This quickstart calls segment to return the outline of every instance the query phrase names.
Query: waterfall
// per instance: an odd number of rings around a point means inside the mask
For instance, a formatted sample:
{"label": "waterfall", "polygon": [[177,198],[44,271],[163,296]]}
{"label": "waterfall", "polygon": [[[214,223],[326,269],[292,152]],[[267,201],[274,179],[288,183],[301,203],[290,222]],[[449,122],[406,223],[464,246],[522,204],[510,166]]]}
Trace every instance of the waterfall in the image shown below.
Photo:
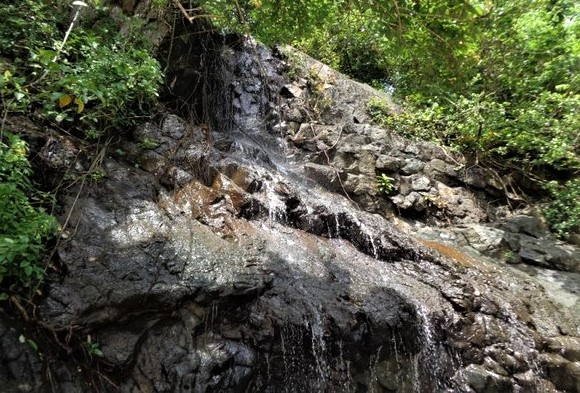
{"label": "waterfall", "polygon": [[[260,58],[242,55],[235,58],[227,57],[233,64],[226,68],[237,72],[236,78],[230,75],[225,80],[236,80],[233,99],[235,122],[229,136],[235,139],[233,155],[240,165],[248,167],[258,186],[253,189],[251,202],[244,216],[261,221],[267,230],[275,232],[289,224],[331,239],[347,239],[358,249],[374,259],[388,258],[389,254],[384,248],[387,242],[382,232],[364,216],[350,213],[359,209],[344,196],[325,192],[304,176],[301,164],[286,158],[286,142],[264,121],[256,121],[256,117],[267,118],[265,111],[273,109],[263,107],[261,103],[269,99],[259,94],[270,94],[264,87],[269,84],[261,78],[269,73],[267,64],[258,67],[254,63]],[[304,313],[301,322],[285,322],[280,332],[278,346],[281,362],[269,357],[266,363],[267,375],[263,379],[274,385],[276,379],[284,380],[283,389],[287,392],[318,392],[335,391],[339,380],[341,392],[356,392],[364,385],[368,391],[378,392],[395,387],[402,393],[421,392],[431,388],[435,391],[442,391],[445,368],[440,359],[442,347],[437,344],[427,312],[422,306],[415,307],[417,326],[389,328],[389,341],[374,348],[365,348],[364,356],[367,360],[367,370],[360,368],[353,370],[352,356],[356,356],[356,348],[344,346],[346,338],[330,344],[326,340],[330,328],[323,305],[313,302],[314,297],[300,282],[297,286]],[[275,363],[282,364],[283,373],[271,374]],[[367,379],[352,380],[352,372],[365,374]],[[408,335],[414,331],[417,341],[414,345]],[[300,265],[300,259],[292,259],[292,265]],[[293,189],[291,196],[286,189]],[[325,218],[319,222],[323,212]],[[254,86],[263,86],[256,90]]]}

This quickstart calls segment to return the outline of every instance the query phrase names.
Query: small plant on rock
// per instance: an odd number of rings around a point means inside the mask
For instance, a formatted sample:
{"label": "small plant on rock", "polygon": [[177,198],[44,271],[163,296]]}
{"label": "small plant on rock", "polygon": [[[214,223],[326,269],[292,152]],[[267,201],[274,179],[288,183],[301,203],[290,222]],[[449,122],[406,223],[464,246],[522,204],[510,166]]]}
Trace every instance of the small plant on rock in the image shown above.
{"label": "small plant on rock", "polygon": [[153,138],[145,137],[139,141],[139,147],[145,150],[150,150],[154,149],[159,146],[159,142]]}
{"label": "small plant on rock", "polygon": [[304,71],[305,63],[304,59],[300,55],[299,53],[289,47],[279,47],[279,51],[281,56],[284,60],[287,65],[287,69],[285,73],[289,80],[294,81],[301,77]]}
{"label": "small plant on rock", "polygon": [[96,356],[97,357],[103,357],[103,353],[100,347],[100,344],[96,342],[93,342],[90,335],[88,336],[87,337],[87,341],[83,344],[85,349],[87,353],[90,357]]}
{"label": "small plant on rock", "polygon": [[386,194],[390,194],[393,191],[394,187],[394,178],[390,177],[383,173],[379,176],[377,176],[376,184],[378,189],[382,192]]}
{"label": "small plant on rock", "polygon": [[502,255],[502,260],[508,263],[515,264],[519,262],[519,256],[511,250],[505,250]]}

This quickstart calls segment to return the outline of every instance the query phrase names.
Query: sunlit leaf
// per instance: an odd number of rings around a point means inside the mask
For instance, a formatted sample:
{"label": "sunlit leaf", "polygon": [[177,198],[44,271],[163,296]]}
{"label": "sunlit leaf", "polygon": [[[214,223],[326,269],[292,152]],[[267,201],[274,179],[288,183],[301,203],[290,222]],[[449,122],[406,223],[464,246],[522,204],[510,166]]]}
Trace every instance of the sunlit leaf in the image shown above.
{"label": "sunlit leaf", "polygon": [[77,106],[77,113],[81,113],[84,109],[84,102],[79,98],[75,98],[74,102]]}
{"label": "sunlit leaf", "polygon": [[67,106],[72,103],[72,98],[70,95],[66,94],[65,94],[58,99],[59,107],[62,108],[66,107]]}

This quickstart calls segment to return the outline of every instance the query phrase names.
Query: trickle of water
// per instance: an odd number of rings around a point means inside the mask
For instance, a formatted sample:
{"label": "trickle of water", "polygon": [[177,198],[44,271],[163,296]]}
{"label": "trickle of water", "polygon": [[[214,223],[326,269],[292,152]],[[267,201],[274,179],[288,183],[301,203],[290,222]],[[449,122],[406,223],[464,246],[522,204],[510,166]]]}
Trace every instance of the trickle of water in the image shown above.
{"label": "trickle of water", "polygon": [[281,328],[280,337],[280,344],[282,353],[282,357],[284,368],[284,374],[285,376],[289,374],[290,370],[290,368],[288,362],[289,357],[288,356],[287,348],[286,327]]}
{"label": "trickle of water", "polygon": [[375,243],[375,240],[367,226],[363,223],[355,216],[350,217],[353,221],[359,228],[359,229],[363,235],[367,238],[367,240],[371,247],[371,252],[372,252],[371,256],[376,259],[379,256],[377,247]]}
{"label": "trickle of water", "polygon": [[381,349],[382,351],[382,345],[378,347],[376,356],[373,359],[372,355],[369,359],[369,368],[370,372],[369,381],[370,393],[374,393],[375,391],[375,385],[378,383],[377,370]]}
{"label": "trickle of water", "polygon": [[378,253],[376,245],[373,238],[369,234],[369,238],[372,249],[372,255],[375,259],[378,258]]}
{"label": "trickle of water", "polygon": [[399,358],[399,354],[397,344],[397,340],[395,334],[397,333],[394,330],[392,340],[393,344],[393,348],[395,359],[398,365],[400,363]]}
{"label": "trickle of water", "polygon": [[306,368],[307,363],[305,359],[302,347],[303,337],[303,330],[299,327],[289,324],[281,328],[281,346],[284,369],[284,386],[287,393],[308,391],[309,387],[308,385],[309,381],[303,377],[308,374]]}
{"label": "trickle of water", "polygon": [[341,339],[337,343],[339,351],[339,355],[337,360],[335,369],[338,371],[343,378],[345,389],[346,391],[346,387],[350,387],[353,385],[350,367],[350,361],[345,360],[343,350],[343,343]]}
{"label": "trickle of water", "polygon": [[265,354],[266,370],[266,383],[268,386],[271,382],[271,370],[270,355],[267,351]]}
{"label": "trickle of water", "polygon": [[414,361],[416,362],[414,367],[416,376],[414,385],[417,392],[422,392],[419,375],[419,358],[421,358],[423,364],[429,364],[430,377],[435,383],[436,391],[442,391],[444,386],[443,377],[443,367],[441,361],[441,354],[442,348],[435,340],[431,324],[428,317],[428,314],[423,305],[417,305],[416,310],[417,314],[420,318],[421,332],[421,337],[422,341],[421,346],[421,350],[415,357]]}
{"label": "trickle of water", "polygon": [[413,391],[416,393],[422,393],[421,384],[421,378],[419,372],[419,360],[421,356],[420,353],[416,353],[418,354],[413,355],[413,376],[414,374],[413,383]]}
{"label": "trickle of water", "polygon": [[317,384],[320,392],[325,388],[329,375],[329,369],[326,357],[326,344],[324,338],[324,331],[321,316],[316,308],[311,321],[305,321],[306,325],[310,325],[312,345],[312,352],[315,359],[317,378]]}

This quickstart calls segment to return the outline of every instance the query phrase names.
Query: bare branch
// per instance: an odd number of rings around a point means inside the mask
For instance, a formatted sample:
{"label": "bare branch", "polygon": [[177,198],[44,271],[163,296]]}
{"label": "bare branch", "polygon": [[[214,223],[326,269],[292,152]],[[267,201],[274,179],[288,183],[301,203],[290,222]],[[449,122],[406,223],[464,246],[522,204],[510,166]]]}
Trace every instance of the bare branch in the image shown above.
{"label": "bare branch", "polygon": [[173,2],[176,6],[181,12],[187,20],[191,23],[195,20],[201,18],[208,18],[212,16],[206,14],[196,15],[190,15],[190,12],[200,11],[202,7],[198,7],[188,10],[185,9],[179,0],[173,0]]}

